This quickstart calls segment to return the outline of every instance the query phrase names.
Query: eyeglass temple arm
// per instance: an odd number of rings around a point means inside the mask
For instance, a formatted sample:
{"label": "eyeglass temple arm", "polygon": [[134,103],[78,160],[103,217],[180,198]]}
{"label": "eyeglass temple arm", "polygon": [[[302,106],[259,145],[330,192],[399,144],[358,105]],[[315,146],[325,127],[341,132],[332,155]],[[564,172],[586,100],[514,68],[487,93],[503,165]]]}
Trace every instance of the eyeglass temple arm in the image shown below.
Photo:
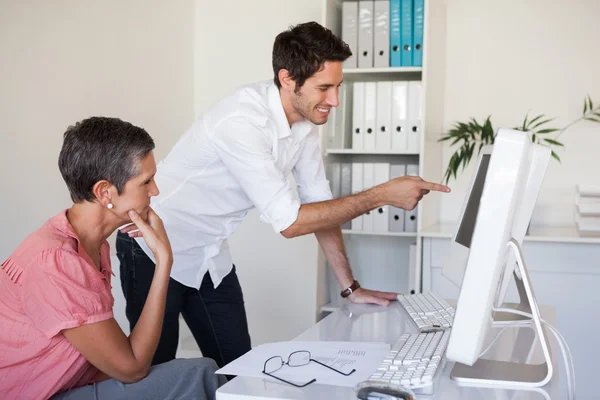
{"label": "eyeglass temple arm", "polygon": [[345,376],[348,376],[355,372],[357,370],[353,369],[349,373],[345,373],[329,366],[316,360],[311,358],[310,361],[313,361],[323,366],[341,374]]}
{"label": "eyeglass temple arm", "polygon": [[300,388],[302,388],[309,385],[310,384],[316,382],[316,379],[313,378],[312,380],[304,384],[300,385],[294,383],[283,379],[271,374],[264,371],[262,371],[264,374],[269,376],[278,380],[294,386]]}

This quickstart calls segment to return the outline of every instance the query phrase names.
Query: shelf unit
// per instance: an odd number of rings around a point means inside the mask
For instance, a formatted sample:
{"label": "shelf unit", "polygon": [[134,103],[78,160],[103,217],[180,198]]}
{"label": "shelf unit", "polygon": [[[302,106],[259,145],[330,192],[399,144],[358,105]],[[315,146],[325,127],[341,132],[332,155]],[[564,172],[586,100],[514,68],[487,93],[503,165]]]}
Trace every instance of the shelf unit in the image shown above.
{"label": "shelf unit", "polygon": [[[423,86],[421,103],[422,115],[419,152],[375,151],[358,151],[350,148],[338,149],[327,149],[325,128],[321,128],[325,164],[336,162],[384,162],[392,164],[419,164],[419,176],[438,183],[443,179],[442,146],[438,140],[443,131],[443,105],[445,82],[445,53],[446,3],[433,0],[425,0],[423,67],[355,68],[344,68],[344,84],[347,88],[355,82],[398,81],[421,81]],[[350,263],[356,278],[365,287],[376,290],[407,292],[409,276],[415,278],[411,286],[421,289],[422,228],[439,224],[439,196],[429,195],[420,202],[417,220],[417,232],[385,233],[343,230],[345,244]],[[320,253],[318,264],[318,299],[319,311],[332,311],[339,306],[339,292],[337,284],[323,254]],[[323,0],[323,24],[341,37],[343,0]],[[408,266],[409,248],[412,243],[416,244],[416,265]]]}
{"label": "shelf unit", "polygon": [[354,76],[359,74],[372,75],[376,74],[383,75],[393,73],[418,73],[422,72],[422,67],[386,67],[384,68],[357,68],[347,69],[343,72],[346,77],[350,75]]}
{"label": "shelf unit", "polygon": [[378,236],[382,236],[403,237],[417,237],[419,233],[415,232],[378,232],[362,231],[347,229],[343,229],[342,232],[344,234],[355,235]]}
{"label": "shelf unit", "polygon": [[325,149],[325,153],[328,155],[333,154],[354,154],[359,155],[357,154],[374,155],[417,155],[418,157],[419,153],[417,153],[406,151],[395,151],[391,150],[385,151],[376,151],[378,150],[370,151],[350,149]]}

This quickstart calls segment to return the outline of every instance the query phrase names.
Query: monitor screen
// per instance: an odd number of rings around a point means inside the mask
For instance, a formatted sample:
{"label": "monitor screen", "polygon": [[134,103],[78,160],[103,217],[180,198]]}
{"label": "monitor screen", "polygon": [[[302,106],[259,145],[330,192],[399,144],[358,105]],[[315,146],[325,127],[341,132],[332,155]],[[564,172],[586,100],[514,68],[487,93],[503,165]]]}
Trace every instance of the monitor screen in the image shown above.
{"label": "monitor screen", "polygon": [[491,157],[491,154],[483,154],[472,189],[466,206],[464,212],[459,228],[457,232],[455,241],[467,248],[470,248],[473,234],[478,213],[482,194]]}

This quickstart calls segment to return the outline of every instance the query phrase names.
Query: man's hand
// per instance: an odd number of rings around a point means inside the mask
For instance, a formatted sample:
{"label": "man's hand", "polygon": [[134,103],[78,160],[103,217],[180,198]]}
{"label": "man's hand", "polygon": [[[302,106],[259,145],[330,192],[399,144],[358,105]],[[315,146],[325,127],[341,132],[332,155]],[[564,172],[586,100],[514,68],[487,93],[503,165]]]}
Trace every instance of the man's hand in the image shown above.
{"label": "man's hand", "polygon": [[351,294],[348,298],[351,302],[355,303],[368,304],[376,304],[384,306],[388,306],[390,302],[397,299],[397,293],[387,292],[375,291],[367,289],[359,288]]}
{"label": "man's hand", "polygon": [[402,176],[404,177],[395,178],[377,187],[381,190],[383,202],[390,205],[407,210],[413,210],[422,198],[431,191],[450,192],[450,188],[444,185],[439,184],[426,181],[417,176]]}

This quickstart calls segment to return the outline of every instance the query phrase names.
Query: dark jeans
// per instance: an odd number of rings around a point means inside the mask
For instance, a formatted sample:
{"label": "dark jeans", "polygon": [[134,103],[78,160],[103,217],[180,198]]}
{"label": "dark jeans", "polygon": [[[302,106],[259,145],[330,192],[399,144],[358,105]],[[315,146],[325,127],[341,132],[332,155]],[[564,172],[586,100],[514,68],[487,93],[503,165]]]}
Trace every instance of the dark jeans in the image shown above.
{"label": "dark jeans", "polygon": [[[160,340],[152,364],[159,364],[175,359],[179,334],[179,315],[181,314],[192,333],[203,355],[215,360],[220,368],[251,350],[251,345],[242,291],[234,268],[222,281],[215,290],[209,273],[205,274],[199,290],[184,285],[171,278],[168,287],[164,320]],[[126,235],[118,233],[116,244],[117,255],[120,261],[121,286],[126,300],[126,313],[132,331],[140,316],[148,294],[154,273],[155,265],[134,240]]]}

